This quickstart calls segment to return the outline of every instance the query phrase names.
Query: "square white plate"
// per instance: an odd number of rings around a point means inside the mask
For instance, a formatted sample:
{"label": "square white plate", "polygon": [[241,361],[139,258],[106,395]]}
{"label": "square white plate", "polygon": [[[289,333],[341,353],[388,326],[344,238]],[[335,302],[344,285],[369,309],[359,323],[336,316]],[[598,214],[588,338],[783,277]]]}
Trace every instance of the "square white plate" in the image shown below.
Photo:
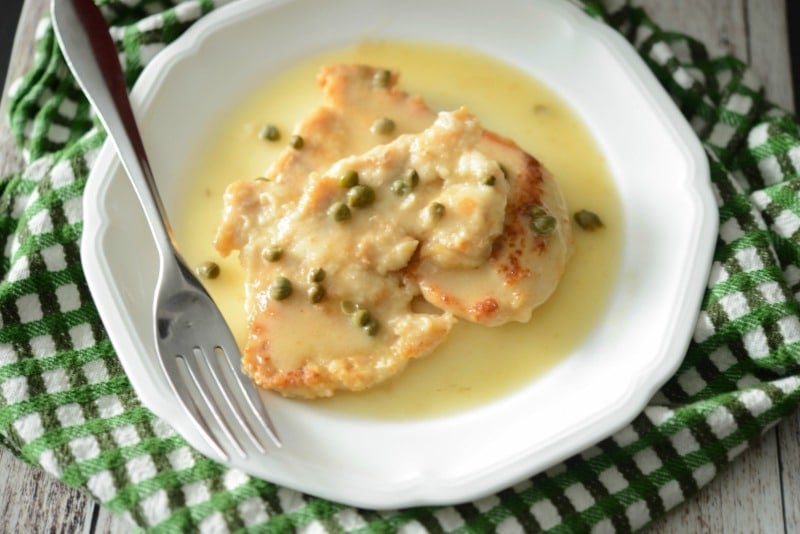
{"label": "square white plate", "polygon": [[[150,63],[137,83],[132,96],[166,208],[179,206],[181,186],[175,180],[203,134],[236,98],[294,58],[368,38],[390,38],[451,43],[473,48],[518,67],[555,89],[580,116],[598,142],[611,168],[624,210],[624,247],[621,274],[606,316],[586,341],[563,363],[521,389],[485,406],[437,419],[406,422],[384,422],[337,416],[265,393],[270,410],[285,446],[248,460],[233,459],[230,464],[256,476],[315,495],[358,506],[376,508],[461,502],[495,492],[586,448],[634,419],[658,387],[676,370],[688,344],[707,277],[716,236],[717,214],[703,149],[684,119],[633,49],[613,31],[563,0],[276,0],[239,0],[204,17]],[[155,356],[151,311],[157,266],[156,253],[143,216],[109,142],[104,145],[86,188],[82,252],[85,271],[98,308],[122,364],[142,402],[171,425],[203,454],[214,456],[179,408],[160,372]]]}

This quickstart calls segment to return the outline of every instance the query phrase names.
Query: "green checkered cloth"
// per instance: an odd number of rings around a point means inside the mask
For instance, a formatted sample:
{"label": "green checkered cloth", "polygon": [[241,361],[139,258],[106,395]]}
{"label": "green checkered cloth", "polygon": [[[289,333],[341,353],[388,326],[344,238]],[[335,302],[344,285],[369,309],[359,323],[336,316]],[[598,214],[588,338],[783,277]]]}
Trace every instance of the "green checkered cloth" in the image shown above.
{"label": "green checkered cloth", "polygon": [[[800,308],[800,128],[791,116],[768,102],[746,65],[732,57],[710,58],[698,41],[659,29],[639,10],[628,6],[611,15],[595,2],[586,8],[619,30],[635,46],[693,126],[706,148],[719,210],[720,228],[710,277],[690,347],[682,365],[631,424],[587,450],[515,486],[482,500],[449,507],[429,507],[379,512],[356,509],[295,492],[220,465],[196,453],[165,423],[140,404],[118,361],[88,290],[78,254],[82,228],[82,195],[89,170],[105,137],[64,63],[48,21],[40,26],[35,67],[10,92],[10,123],[27,167],[0,182],[0,227],[4,244],[0,275],[0,442],[22,458],[79,489],[138,526],[155,531],[288,531],[433,532],[636,530],[693,495],[770,427],[794,411],[800,399]],[[128,83],[133,84],[145,64],[162,48],[222,1],[102,0],[103,10],[122,55]]]}

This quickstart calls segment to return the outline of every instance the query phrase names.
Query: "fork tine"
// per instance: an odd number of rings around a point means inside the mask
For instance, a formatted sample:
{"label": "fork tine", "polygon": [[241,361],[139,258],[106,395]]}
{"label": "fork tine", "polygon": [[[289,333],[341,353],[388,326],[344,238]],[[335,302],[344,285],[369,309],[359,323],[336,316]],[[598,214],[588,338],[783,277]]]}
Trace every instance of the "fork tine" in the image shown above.
{"label": "fork tine", "polygon": [[253,429],[249,422],[242,412],[239,402],[230,394],[227,385],[227,381],[219,364],[219,357],[217,350],[226,353],[222,347],[216,347],[212,354],[207,355],[205,360],[208,365],[210,372],[227,404],[233,414],[245,432],[261,453],[265,453],[266,450],[260,440],[257,438]]}
{"label": "fork tine", "polygon": [[176,359],[172,357],[162,357],[158,359],[161,365],[162,369],[172,391],[185,411],[190,414],[190,418],[211,447],[223,460],[229,460],[229,454],[225,452],[217,438],[208,426],[204,418],[199,412],[195,402],[185,387],[181,384],[176,383],[175,378],[180,376],[178,367],[176,363]]}
{"label": "fork tine", "polygon": [[257,416],[256,418],[259,422],[262,428],[269,436],[273,442],[277,447],[281,447],[282,443],[261,399],[249,378],[245,375],[241,369],[238,356],[238,351],[230,351],[225,349],[225,347],[219,347],[223,353],[231,371],[236,380],[240,390],[244,395],[251,409]]}
{"label": "fork tine", "polygon": [[208,362],[209,355],[203,353],[201,348],[196,348],[194,354],[190,357],[182,356],[181,358],[185,363],[196,388],[198,390],[204,401],[228,438],[233,444],[240,456],[245,457],[247,456],[242,446],[238,440],[234,435],[223,415],[214,397],[210,393],[209,384],[204,380],[197,362],[198,357]]}

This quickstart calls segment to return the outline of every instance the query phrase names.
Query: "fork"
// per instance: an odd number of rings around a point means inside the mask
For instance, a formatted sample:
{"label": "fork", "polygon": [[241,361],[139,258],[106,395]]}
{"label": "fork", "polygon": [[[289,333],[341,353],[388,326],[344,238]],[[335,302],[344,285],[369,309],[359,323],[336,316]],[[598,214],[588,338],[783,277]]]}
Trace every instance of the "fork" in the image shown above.
{"label": "fork", "polygon": [[222,460],[229,460],[234,452],[246,459],[243,433],[262,455],[267,449],[264,434],[275,446],[282,446],[277,433],[254,385],[241,370],[239,349],[229,328],[215,303],[177,251],[172,231],[134,118],[117,52],[102,14],[92,0],[51,0],[51,14],[56,35],[67,63],[114,143],[119,157],[135,190],[154,238],[159,257],[159,273],[154,299],[155,337],[159,363],[172,391],[207,443]]}

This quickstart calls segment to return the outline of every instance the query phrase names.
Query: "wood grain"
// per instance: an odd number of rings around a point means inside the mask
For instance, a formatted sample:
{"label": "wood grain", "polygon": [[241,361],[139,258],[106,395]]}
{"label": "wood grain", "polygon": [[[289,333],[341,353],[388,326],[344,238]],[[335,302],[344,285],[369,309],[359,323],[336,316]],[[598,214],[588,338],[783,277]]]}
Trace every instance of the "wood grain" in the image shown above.
{"label": "wood grain", "polygon": [[[800,529],[800,415],[796,414],[769,432],[759,444],[744,453],[699,494],[654,523],[649,530],[656,533],[689,532],[792,532]],[[635,4],[643,6],[655,22],[665,28],[686,33],[703,41],[712,55],[732,54],[750,63],[772,101],[788,109],[794,101],[789,72],[790,61],[784,0],[634,0]],[[0,472],[6,475],[0,482],[0,532],[82,532],[86,534],[129,532],[130,523],[99,507],[80,491],[69,488],[39,470],[22,463],[7,451],[0,449]],[[32,57],[34,29],[47,10],[45,0],[26,0],[9,69],[9,80],[13,80],[29,68]],[[7,101],[3,98],[0,110],[4,122],[0,128],[0,176],[4,176],[22,164],[5,125]],[[607,3],[619,5],[626,0],[613,0]]]}
{"label": "wood grain", "polygon": [[787,532],[797,532],[800,528],[800,416],[796,415],[781,423],[777,428],[778,442],[778,452],[780,467],[783,504],[784,523]]}
{"label": "wood grain", "polygon": [[649,0],[637,0],[632,3],[644,7],[651,19],[665,29],[677,31],[696,38],[703,42],[712,56],[729,54],[747,60],[747,44],[745,0],[708,1],[684,0],[659,1]]}
{"label": "wood grain", "polygon": [[0,532],[7,533],[62,532],[86,532],[90,529],[95,506],[89,497],[77,490],[69,488],[40,469],[29,466],[14,457],[4,449],[0,455],[0,471],[9,477],[0,484]]}
{"label": "wood grain", "polygon": [[747,4],[748,38],[748,54],[747,59],[759,79],[767,90],[767,94],[771,101],[788,110],[794,110],[794,96],[791,81],[791,60],[789,50],[786,4],[783,0],[750,0]]}

